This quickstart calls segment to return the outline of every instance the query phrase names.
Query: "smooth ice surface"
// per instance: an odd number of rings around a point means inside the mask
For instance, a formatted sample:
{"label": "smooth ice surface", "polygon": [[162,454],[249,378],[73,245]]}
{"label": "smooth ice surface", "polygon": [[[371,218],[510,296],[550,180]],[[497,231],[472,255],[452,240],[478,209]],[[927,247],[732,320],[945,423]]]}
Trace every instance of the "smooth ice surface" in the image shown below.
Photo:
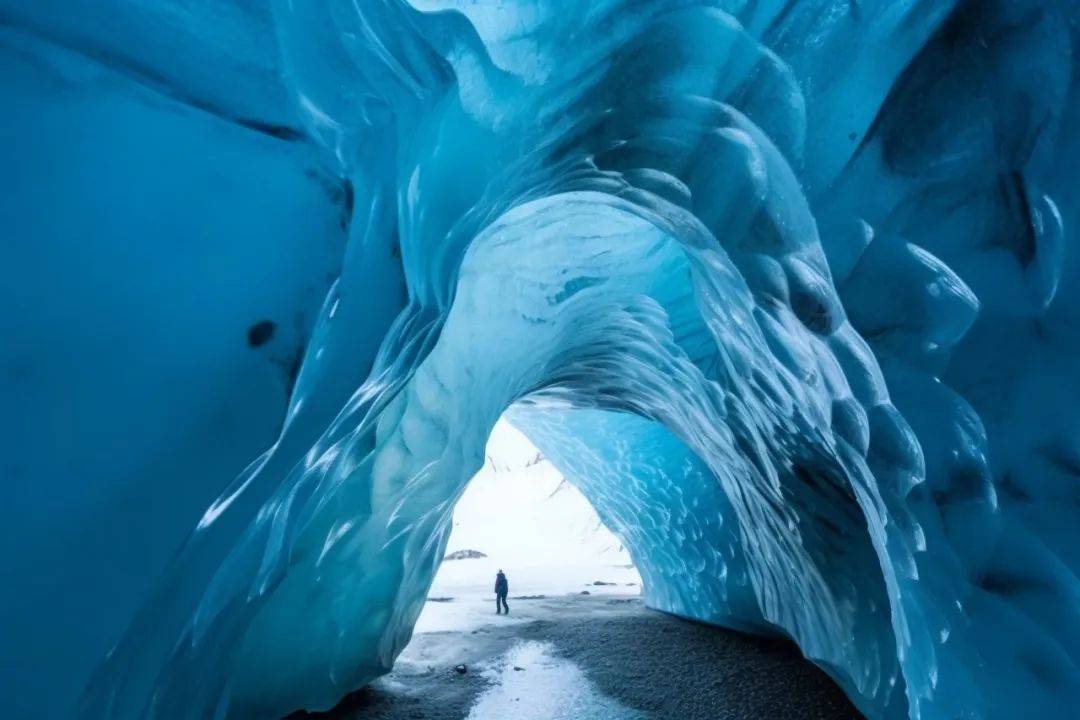
{"label": "smooth ice surface", "polygon": [[504,413],[586,497],[633,555],[650,605],[697,620],[790,637],[872,718],[1067,718],[1080,703],[1080,261],[1073,235],[1080,219],[1080,6],[1070,0],[519,0],[495,3],[460,0],[112,0],[91,4],[0,0],[0,167],[0,275],[4,474],[1,716],[58,718],[278,718],[297,708],[324,708],[387,670],[409,638],[445,549],[455,502],[483,463],[486,438]]}

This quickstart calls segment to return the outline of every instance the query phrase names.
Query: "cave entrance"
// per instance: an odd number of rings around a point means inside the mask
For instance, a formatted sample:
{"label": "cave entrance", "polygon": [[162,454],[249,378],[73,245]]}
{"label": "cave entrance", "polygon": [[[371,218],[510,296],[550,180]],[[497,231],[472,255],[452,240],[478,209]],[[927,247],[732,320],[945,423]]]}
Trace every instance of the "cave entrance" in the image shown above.
{"label": "cave entrance", "polygon": [[[585,410],[545,411],[544,417],[524,414],[530,433],[571,473],[568,457],[576,456],[590,474],[573,474],[612,528],[633,543],[649,586],[651,606],[669,611],[657,612],[644,606],[642,579],[618,537],[602,523],[590,499],[569,482],[534,444],[502,417],[489,435],[482,466],[456,499],[445,549],[408,643],[394,661],[392,671],[349,695],[329,713],[296,714],[289,720],[405,720],[424,716],[461,720],[586,720],[641,720],[767,717],[779,720],[859,720],[860,716],[829,676],[804,659],[795,645],[781,638],[753,636],[680,618],[681,603],[694,602],[698,608],[718,607],[708,581],[719,573],[689,562],[701,555],[688,540],[705,541],[720,525],[695,525],[693,519],[708,512],[671,517],[678,504],[664,493],[673,492],[689,506],[720,509],[714,496],[722,490],[700,464],[697,474],[685,465],[690,451],[674,437],[646,419]],[[602,436],[616,424],[626,447],[615,464],[576,440],[592,428]],[[496,616],[493,581],[499,568],[508,574],[510,615]],[[673,468],[682,470],[677,492],[658,480],[674,475]]]}
{"label": "cave entrance", "polygon": [[441,565],[432,584],[425,606],[414,631],[419,632],[450,630],[488,620],[494,612],[493,586],[497,571],[502,569],[509,578],[511,613],[528,616],[529,603],[573,594],[635,596],[641,593],[641,579],[625,546],[603,524],[591,504],[554,466],[529,439],[503,418],[496,424],[488,440],[483,467],[474,476],[455,506],[452,530]]}

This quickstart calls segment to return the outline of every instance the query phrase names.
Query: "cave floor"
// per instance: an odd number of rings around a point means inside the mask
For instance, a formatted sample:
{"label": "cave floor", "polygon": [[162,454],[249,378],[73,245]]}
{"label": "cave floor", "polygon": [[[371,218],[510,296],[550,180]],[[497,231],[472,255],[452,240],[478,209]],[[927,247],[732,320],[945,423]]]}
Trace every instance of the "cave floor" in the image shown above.
{"label": "cave floor", "polygon": [[[583,594],[525,598],[510,596],[511,616],[490,615],[489,620],[470,628],[417,633],[389,675],[351,695],[331,712],[289,717],[328,720],[635,720],[847,720],[861,717],[833,681],[799,654],[791,643],[694,623],[646,608],[638,596],[619,594],[624,588],[605,587]],[[450,610],[454,602],[469,603],[467,598],[441,598],[440,610]]]}

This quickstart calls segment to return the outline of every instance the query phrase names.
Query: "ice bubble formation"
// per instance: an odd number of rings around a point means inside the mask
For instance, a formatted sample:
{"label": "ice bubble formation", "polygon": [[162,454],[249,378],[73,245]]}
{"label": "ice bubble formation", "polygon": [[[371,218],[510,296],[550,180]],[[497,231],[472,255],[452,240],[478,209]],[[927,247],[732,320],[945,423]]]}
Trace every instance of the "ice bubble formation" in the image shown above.
{"label": "ice bubble formation", "polygon": [[[792,638],[872,719],[1070,718],[1080,700],[1080,262],[1066,231],[1080,223],[1080,6],[1070,0],[324,0],[113,0],[84,7],[61,0],[0,0],[5,184],[5,373],[13,430],[5,433],[6,539],[3,717],[162,718],[277,718],[299,708],[323,709],[388,670],[408,639],[446,545],[454,503],[482,462],[486,436],[504,412],[583,493],[634,555],[650,606],[700,621]],[[258,455],[231,485],[222,480],[244,454]],[[213,414],[213,398],[229,399],[229,421]],[[135,387],[164,400],[140,406]]]}

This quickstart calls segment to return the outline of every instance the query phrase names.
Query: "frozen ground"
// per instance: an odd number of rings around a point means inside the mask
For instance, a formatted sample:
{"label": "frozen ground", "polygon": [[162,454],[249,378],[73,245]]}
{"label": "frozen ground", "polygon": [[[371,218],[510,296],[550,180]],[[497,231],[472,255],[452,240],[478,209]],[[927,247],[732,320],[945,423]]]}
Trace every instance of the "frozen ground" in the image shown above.
{"label": "frozen ground", "polygon": [[508,603],[512,613],[502,622],[519,623],[546,617],[547,608],[534,602],[541,599],[555,599],[584,592],[599,596],[636,596],[640,590],[640,578],[634,568],[625,566],[572,564],[557,566],[502,566],[491,558],[445,562],[441,568],[429,594],[429,599],[414,632],[469,631],[489,622],[494,611],[493,585],[496,572],[501,566],[509,575],[510,591]]}
{"label": "frozen ground", "polygon": [[[476,628],[417,633],[391,674],[347,698],[336,710],[321,715],[295,716],[315,720],[660,720],[850,720],[860,717],[828,676],[804,660],[791,644],[693,623],[645,608],[640,599],[628,594],[598,593],[578,594],[511,602],[512,614],[507,618],[489,613]],[[429,608],[454,608],[456,602],[428,603]]]}

